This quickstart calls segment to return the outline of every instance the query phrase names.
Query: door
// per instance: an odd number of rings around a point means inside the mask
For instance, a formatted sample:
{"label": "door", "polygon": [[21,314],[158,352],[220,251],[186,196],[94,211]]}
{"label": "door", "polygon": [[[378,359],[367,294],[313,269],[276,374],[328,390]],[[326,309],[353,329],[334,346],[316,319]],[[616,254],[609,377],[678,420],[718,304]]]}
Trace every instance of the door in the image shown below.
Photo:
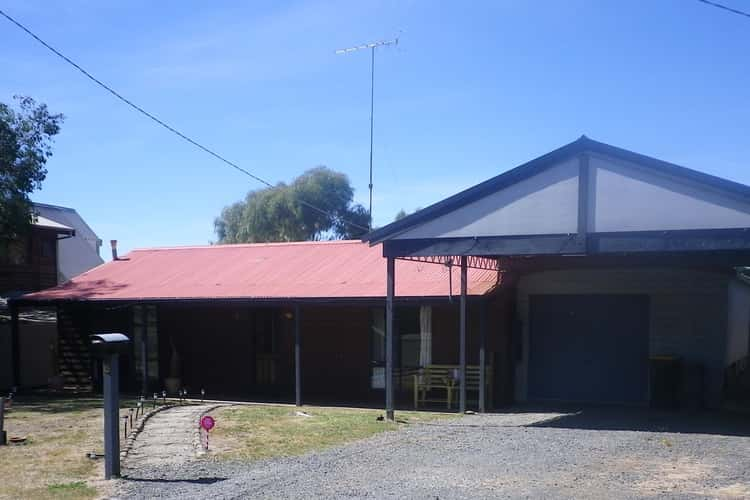
{"label": "door", "polygon": [[267,388],[277,383],[278,343],[276,328],[276,310],[272,309],[258,309],[253,312],[253,329],[255,360],[255,384],[260,388]]}
{"label": "door", "polygon": [[646,295],[538,295],[530,297],[529,378],[528,395],[530,400],[545,400],[637,404],[645,403],[647,398],[649,301]]}

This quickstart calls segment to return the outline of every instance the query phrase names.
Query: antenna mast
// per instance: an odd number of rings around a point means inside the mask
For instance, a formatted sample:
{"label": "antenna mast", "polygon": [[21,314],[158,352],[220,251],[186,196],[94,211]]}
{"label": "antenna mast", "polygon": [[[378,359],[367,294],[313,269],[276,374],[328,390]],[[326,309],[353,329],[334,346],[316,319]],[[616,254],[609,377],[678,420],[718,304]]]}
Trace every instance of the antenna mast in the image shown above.
{"label": "antenna mast", "polygon": [[368,186],[369,190],[369,221],[368,226],[372,230],[372,210],[373,188],[373,145],[374,123],[374,97],[375,65],[375,49],[381,46],[394,45],[398,45],[399,37],[389,40],[383,40],[352,47],[336,50],[336,54],[346,54],[366,49],[370,49],[371,53],[371,90],[370,123],[370,142],[369,165],[369,182]]}

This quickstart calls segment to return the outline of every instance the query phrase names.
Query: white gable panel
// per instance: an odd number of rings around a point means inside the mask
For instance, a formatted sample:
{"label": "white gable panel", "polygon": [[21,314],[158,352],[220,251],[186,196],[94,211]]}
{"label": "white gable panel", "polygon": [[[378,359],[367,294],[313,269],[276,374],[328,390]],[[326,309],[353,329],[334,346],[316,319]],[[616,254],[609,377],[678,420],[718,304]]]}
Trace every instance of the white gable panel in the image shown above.
{"label": "white gable panel", "polygon": [[523,235],[573,233],[577,232],[578,159],[571,159],[506,188],[398,235],[396,239],[421,238]]}
{"label": "white gable panel", "polygon": [[593,194],[590,199],[589,216],[589,231],[599,232],[702,229],[739,228],[750,227],[750,204],[708,186],[698,185],[684,179],[663,175],[655,171],[593,154],[590,160],[590,190]]}

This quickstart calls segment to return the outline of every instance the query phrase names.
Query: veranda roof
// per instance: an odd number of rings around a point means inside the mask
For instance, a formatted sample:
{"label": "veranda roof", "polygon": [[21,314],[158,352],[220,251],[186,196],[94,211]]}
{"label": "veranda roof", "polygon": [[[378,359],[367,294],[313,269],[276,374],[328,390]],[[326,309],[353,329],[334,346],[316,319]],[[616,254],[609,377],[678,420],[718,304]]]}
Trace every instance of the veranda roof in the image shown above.
{"label": "veranda roof", "polygon": [[[251,299],[266,300],[380,298],[386,295],[386,262],[380,245],[371,246],[359,241],[329,241],[321,242],[272,243],[137,249],[120,258],[97,267],[60,286],[22,296],[21,301],[114,301],[204,299]],[[396,294],[399,298],[444,297],[448,295],[450,281],[453,294],[460,294],[460,269],[456,266],[397,260],[396,265]],[[468,269],[468,295],[478,296],[488,293],[498,285],[498,272],[489,270]]]}

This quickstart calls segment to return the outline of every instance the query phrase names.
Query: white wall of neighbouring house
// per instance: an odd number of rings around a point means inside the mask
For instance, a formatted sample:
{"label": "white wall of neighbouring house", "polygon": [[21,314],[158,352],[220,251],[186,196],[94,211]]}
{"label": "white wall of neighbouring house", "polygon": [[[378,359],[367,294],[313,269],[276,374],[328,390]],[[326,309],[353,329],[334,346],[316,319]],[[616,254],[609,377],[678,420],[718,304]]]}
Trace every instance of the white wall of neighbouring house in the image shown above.
{"label": "white wall of neighbouring house", "polygon": [[726,359],[726,366],[749,355],[750,351],[750,286],[739,279],[735,278],[730,281],[728,289],[728,325]]}
{"label": "white wall of neighbouring house", "polygon": [[515,398],[520,401],[527,401],[529,354],[529,296],[537,294],[635,294],[648,295],[650,300],[649,327],[649,356],[677,356],[690,363],[700,363],[704,367],[705,401],[710,406],[718,406],[720,402],[727,348],[727,326],[728,310],[727,289],[731,277],[728,273],[694,271],[685,269],[635,268],[619,269],[573,269],[538,272],[520,277],[517,290],[518,313],[523,325],[522,360],[516,364],[515,381]]}

